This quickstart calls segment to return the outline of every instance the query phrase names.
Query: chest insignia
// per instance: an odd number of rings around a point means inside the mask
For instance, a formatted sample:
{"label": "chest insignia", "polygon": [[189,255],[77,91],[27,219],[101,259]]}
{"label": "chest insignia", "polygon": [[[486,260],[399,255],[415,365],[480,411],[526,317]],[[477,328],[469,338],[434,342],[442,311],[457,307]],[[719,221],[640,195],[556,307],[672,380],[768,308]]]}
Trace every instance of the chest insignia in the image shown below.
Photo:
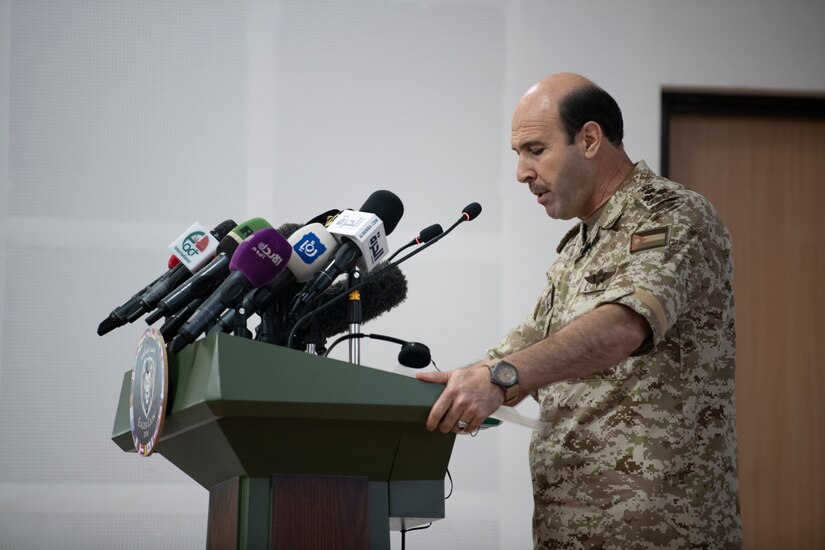
{"label": "chest insignia", "polygon": [[585,280],[589,283],[593,285],[600,285],[609,279],[614,275],[615,271],[606,272],[602,268],[600,270],[585,277]]}

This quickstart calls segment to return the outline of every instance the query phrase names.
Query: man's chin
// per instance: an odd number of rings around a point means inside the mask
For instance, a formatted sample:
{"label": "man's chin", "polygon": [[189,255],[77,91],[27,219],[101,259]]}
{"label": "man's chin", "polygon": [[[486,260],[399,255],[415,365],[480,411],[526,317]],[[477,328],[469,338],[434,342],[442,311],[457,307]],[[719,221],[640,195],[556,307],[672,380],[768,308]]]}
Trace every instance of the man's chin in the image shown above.
{"label": "man's chin", "polygon": [[575,216],[569,215],[565,213],[556,211],[556,210],[550,207],[545,208],[547,216],[555,220],[560,220],[562,221],[571,219]]}

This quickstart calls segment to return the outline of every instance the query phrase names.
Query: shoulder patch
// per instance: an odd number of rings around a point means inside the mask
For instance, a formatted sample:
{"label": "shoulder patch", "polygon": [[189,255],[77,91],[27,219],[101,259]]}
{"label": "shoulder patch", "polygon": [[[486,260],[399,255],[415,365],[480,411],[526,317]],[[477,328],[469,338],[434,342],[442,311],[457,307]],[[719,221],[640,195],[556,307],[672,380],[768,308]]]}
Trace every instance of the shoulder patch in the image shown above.
{"label": "shoulder patch", "polygon": [[662,204],[668,201],[678,199],[680,196],[679,190],[668,185],[658,184],[655,182],[650,182],[639,187],[635,194],[636,197],[648,211],[653,211],[658,210]]}
{"label": "shoulder patch", "polygon": [[569,241],[574,237],[579,234],[581,222],[571,228],[567,233],[562,239],[557,247],[556,252],[560,254],[563,250]]}

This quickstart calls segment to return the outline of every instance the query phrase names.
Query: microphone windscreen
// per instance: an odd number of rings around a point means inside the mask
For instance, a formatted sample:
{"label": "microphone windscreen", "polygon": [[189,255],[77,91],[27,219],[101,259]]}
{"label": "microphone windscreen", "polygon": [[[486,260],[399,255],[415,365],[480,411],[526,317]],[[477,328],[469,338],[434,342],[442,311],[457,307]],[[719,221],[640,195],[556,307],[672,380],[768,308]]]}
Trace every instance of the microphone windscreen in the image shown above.
{"label": "microphone windscreen", "polygon": [[434,224],[429,226],[421,231],[417,240],[420,243],[425,243],[442,234],[443,230],[440,224]]}
{"label": "microphone windscreen", "polygon": [[252,235],[255,232],[261,229],[267,228],[271,228],[271,224],[261,217],[255,217],[235,226],[229,234],[234,235],[237,241],[240,242]]}
{"label": "microphone windscreen", "polygon": [[312,223],[300,228],[291,235],[288,240],[292,248],[293,252],[288,264],[288,269],[298,282],[305,282],[311,279],[315,273],[323,269],[331,258],[338,245],[337,239],[320,223]]}
{"label": "microphone windscreen", "polygon": [[[406,299],[408,287],[406,278],[399,268],[394,265],[378,277],[369,279],[360,290],[362,310],[362,322],[367,322],[389,311],[400,304]],[[349,328],[348,305],[348,300],[343,299],[320,314],[312,321],[327,337],[344,332]],[[346,291],[348,285],[346,281],[342,281],[331,286],[322,296],[321,302]],[[379,264],[376,269],[382,269],[384,264]]]}
{"label": "microphone windscreen", "polygon": [[468,221],[475,219],[481,212],[482,208],[480,204],[476,202],[473,202],[465,207],[461,212],[466,215]]}
{"label": "microphone windscreen", "polygon": [[255,232],[265,228],[270,228],[271,226],[266,220],[260,217],[256,217],[245,221],[235,226],[220,242],[218,248],[218,253],[223,253],[230,257],[233,255],[239,244]]}
{"label": "microphone windscreen", "polygon": [[278,233],[282,235],[283,237],[288,239],[290,237],[299,229],[303,226],[301,224],[291,223],[286,223],[281,225],[281,226],[277,228]]}
{"label": "microphone windscreen", "polygon": [[371,194],[362,206],[360,211],[374,214],[380,218],[383,223],[384,229],[387,235],[391,234],[397,225],[403,215],[404,211],[403,203],[398,196],[391,192],[386,190],[380,190]]}
{"label": "microphone windscreen", "polygon": [[270,283],[279,273],[285,269],[292,252],[289,242],[274,229],[270,228],[264,228],[256,232],[239,245],[232,257],[229,267],[230,271],[240,271],[249,281],[254,289]]}
{"label": "microphone windscreen", "polygon": [[211,231],[218,241],[222,240],[225,237],[229,234],[231,230],[237,226],[236,222],[230,219],[224,221],[219,224]]}
{"label": "microphone windscreen", "polygon": [[426,345],[416,342],[408,342],[403,344],[398,356],[399,363],[410,368],[419,369],[427,367],[432,362],[430,349]]}

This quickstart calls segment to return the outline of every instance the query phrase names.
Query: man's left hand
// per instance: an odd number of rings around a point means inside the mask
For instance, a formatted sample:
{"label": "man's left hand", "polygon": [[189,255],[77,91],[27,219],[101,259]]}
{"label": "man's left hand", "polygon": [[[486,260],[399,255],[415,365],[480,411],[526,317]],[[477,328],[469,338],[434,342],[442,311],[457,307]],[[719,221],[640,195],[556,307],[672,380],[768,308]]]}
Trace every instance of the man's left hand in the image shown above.
{"label": "man's left hand", "polygon": [[477,429],[485,419],[504,403],[504,391],[498,386],[491,383],[490,374],[486,360],[467,367],[447,372],[432,372],[415,374],[418,379],[429,382],[446,383],[446,387],[431,409],[425,427],[430,431],[438,429],[442,432],[471,433]]}

